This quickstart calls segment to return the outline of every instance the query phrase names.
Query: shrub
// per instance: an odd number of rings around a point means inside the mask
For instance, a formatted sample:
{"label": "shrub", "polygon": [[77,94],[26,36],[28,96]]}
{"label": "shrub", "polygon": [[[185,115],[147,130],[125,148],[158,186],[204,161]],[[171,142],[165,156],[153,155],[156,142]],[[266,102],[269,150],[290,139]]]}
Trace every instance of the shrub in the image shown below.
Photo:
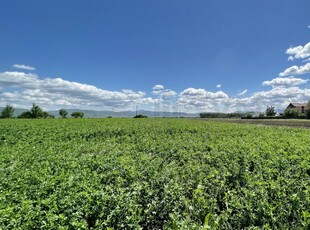
{"label": "shrub", "polygon": [[147,118],[147,116],[140,114],[133,117],[134,118]]}
{"label": "shrub", "polygon": [[68,114],[68,113],[65,109],[61,109],[59,110],[59,114],[62,118],[66,118]]}
{"label": "shrub", "polygon": [[269,117],[275,116],[276,114],[275,108],[272,106],[268,106],[266,110],[266,116]]}
{"label": "shrub", "polygon": [[84,117],[84,113],[82,112],[73,112],[72,114],[71,112],[71,117],[76,118],[83,118]]}
{"label": "shrub", "polygon": [[243,115],[242,119],[252,119],[253,118],[252,114],[248,113],[247,113]]}
{"label": "shrub", "polygon": [[6,105],[6,106],[1,112],[0,118],[13,118],[14,116],[14,109],[12,105]]}
{"label": "shrub", "polygon": [[298,110],[294,108],[288,108],[286,109],[285,110],[283,116],[283,117],[288,118],[297,118],[299,114]]}

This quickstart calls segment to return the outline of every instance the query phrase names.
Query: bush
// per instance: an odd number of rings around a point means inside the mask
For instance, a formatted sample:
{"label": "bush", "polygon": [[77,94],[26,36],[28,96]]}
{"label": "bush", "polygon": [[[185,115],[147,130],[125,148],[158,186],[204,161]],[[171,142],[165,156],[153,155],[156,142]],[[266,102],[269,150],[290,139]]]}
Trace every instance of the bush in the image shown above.
{"label": "bush", "polygon": [[252,119],[253,118],[252,114],[248,113],[247,114],[243,114],[245,115],[241,118],[244,119]]}
{"label": "bush", "polygon": [[1,112],[0,118],[13,118],[14,116],[14,109],[12,105],[6,105],[6,106]]}
{"label": "bush", "polygon": [[266,110],[266,116],[268,117],[272,117],[276,115],[276,112],[274,107],[272,106],[268,106]]}
{"label": "bush", "polygon": [[66,118],[68,114],[68,113],[65,109],[61,109],[59,110],[59,114],[62,118]]}
{"label": "bush", "polygon": [[71,117],[78,118],[83,118],[84,117],[84,113],[82,112],[73,112],[72,114],[71,112]]}
{"label": "bush", "polygon": [[49,118],[54,118],[54,116],[49,114],[45,111],[39,106],[35,104],[33,104],[31,109],[30,111],[26,111],[22,113],[18,116],[18,118],[31,119]]}
{"label": "bush", "polygon": [[260,113],[258,116],[258,118],[265,118],[265,113]]}
{"label": "bush", "polygon": [[134,118],[147,118],[147,116],[140,114],[133,117]]}
{"label": "bush", "polygon": [[306,118],[309,119],[310,119],[310,109],[308,109],[306,113]]}
{"label": "bush", "polygon": [[285,110],[283,116],[285,118],[289,118],[289,119],[293,118],[297,118],[299,114],[298,110],[294,108],[288,108],[286,109]]}
{"label": "bush", "polygon": [[24,111],[26,112],[22,112],[18,117],[19,118],[25,119],[29,119],[33,118],[31,112],[29,111]]}

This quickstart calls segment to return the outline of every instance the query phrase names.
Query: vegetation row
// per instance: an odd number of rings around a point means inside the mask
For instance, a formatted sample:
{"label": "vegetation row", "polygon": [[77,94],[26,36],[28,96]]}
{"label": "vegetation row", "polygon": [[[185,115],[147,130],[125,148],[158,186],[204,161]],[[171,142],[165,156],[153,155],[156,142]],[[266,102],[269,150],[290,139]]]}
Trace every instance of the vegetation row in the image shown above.
{"label": "vegetation row", "polygon": [[[35,104],[33,104],[31,109],[28,111],[23,112],[16,118],[30,119],[49,118],[54,118],[54,115],[48,114],[48,112],[44,111],[41,107]],[[15,110],[13,106],[11,105],[6,105],[6,106],[1,112],[0,118],[5,118],[7,119],[14,118],[14,112]],[[71,117],[76,118],[82,118],[84,117],[84,113],[82,112],[72,112],[71,115]],[[68,112],[64,109],[60,109],[59,112],[60,117],[65,118],[67,118],[68,114]]]}
{"label": "vegetation row", "polygon": [[261,113],[257,116],[253,116],[253,114],[251,113],[201,113],[199,114],[200,118],[231,118],[252,119],[310,119],[310,100],[305,111],[303,112],[298,111],[296,108],[286,108],[283,113],[279,113],[278,115],[273,106],[268,106],[265,112]]}

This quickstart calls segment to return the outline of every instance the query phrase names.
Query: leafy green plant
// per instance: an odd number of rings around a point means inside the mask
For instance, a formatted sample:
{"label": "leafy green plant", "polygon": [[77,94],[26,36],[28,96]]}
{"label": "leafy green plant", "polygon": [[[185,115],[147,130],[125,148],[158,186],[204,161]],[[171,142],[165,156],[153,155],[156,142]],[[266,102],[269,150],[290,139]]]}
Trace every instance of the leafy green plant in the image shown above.
{"label": "leafy green plant", "polygon": [[294,108],[289,108],[285,109],[283,116],[286,118],[297,118],[299,114],[298,110]]}
{"label": "leafy green plant", "polygon": [[61,109],[59,110],[59,114],[62,118],[66,118],[68,114],[68,113],[65,109]]}
{"label": "leafy green plant", "polygon": [[71,115],[71,117],[76,118],[83,118],[84,117],[84,113],[82,112],[72,112]]}
{"label": "leafy green plant", "polygon": [[201,120],[171,119],[118,119],[36,119],[28,120],[12,119],[2,120],[0,128],[0,229],[7,229],[308,229],[310,225],[310,201],[309,130],[303,129],[209,122]]}
{"label": "leafy green plant", "polygon": [[11,105],[6,105],[5,109],[4,107],[3,110],[1,112],[0,118],[4,118],[8,119],[9,118],[13,118],[14,116],[14,110],[15,110],[13,106]]}

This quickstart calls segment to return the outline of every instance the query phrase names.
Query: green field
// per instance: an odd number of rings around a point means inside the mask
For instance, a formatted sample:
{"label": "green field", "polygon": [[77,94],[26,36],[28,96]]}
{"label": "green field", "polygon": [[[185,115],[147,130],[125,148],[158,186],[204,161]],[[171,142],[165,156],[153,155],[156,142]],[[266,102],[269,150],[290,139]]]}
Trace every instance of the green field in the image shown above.
{"label": "green field", "polygon": [[0,229],[310,229],[310,130],[280,127],[262,127],[251,125],[180,119],[66,119],[22,120],[0,120]]}

